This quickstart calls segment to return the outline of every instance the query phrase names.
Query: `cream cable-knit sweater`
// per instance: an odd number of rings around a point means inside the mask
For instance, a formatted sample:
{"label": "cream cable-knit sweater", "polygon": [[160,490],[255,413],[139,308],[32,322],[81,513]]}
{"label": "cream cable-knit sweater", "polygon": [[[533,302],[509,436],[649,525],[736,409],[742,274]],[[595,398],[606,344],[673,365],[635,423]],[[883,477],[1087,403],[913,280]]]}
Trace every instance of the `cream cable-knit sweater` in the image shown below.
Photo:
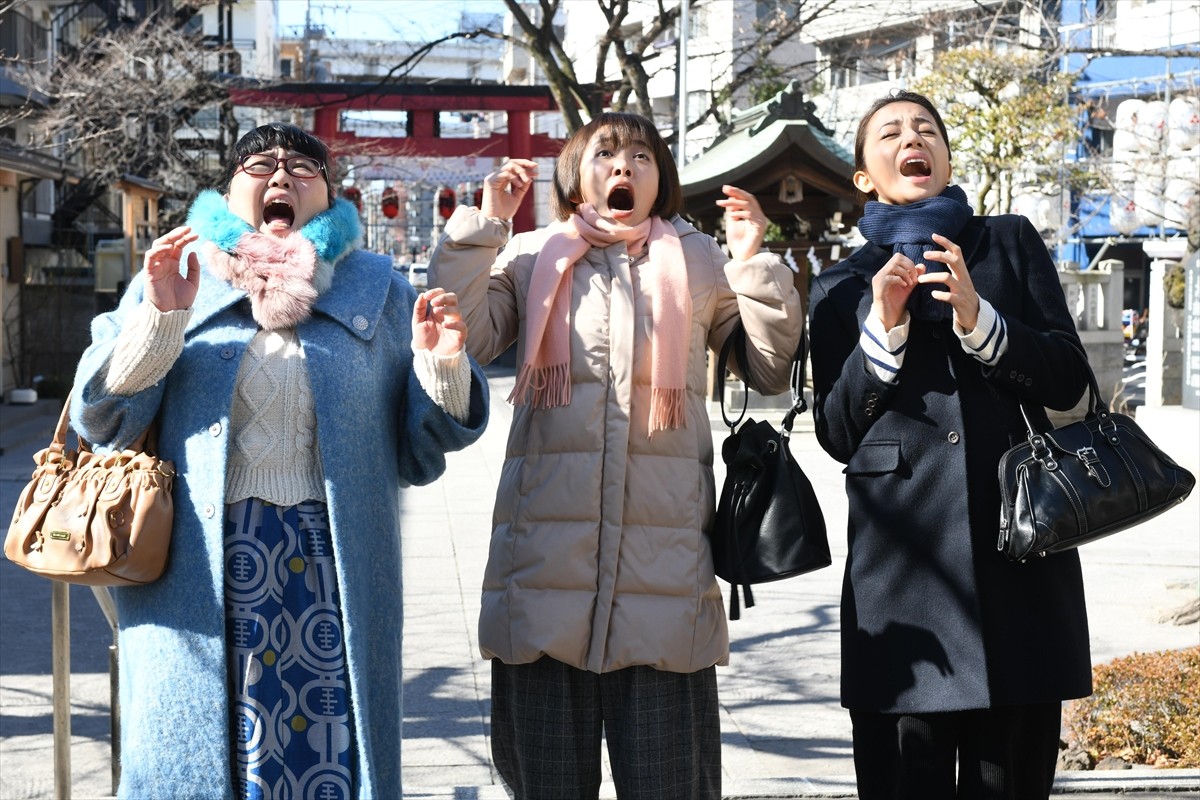
{"label": "cream cable-knit sweater", "polygon": [[[230,420],[231,447],[226,481],[227,503],[253,497],[287,507],[305,500],[323,500],[325,496],[315,416],[303,350],[293,328],[277,331],[260,330],[251,342],[239,367]],[[130,315],[118,338],[106,377],[106,387],[112,394],[131,395],[163,379],[182,351],[191,310],[160,312],[150,302],[143,302],[136,312]],[[425,350],[414,349],[414,368],[421,386],[439,406],[461,423],[469,416],[470,367],[464,354],[441,358]]]}

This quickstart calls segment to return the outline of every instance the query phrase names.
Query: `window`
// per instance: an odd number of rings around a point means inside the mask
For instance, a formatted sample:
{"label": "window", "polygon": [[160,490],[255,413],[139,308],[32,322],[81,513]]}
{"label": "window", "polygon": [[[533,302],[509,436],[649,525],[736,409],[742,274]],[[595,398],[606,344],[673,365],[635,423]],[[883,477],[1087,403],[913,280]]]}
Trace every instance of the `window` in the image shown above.
{"label": "window", "polygon": [[44,62],[47,58],[47,30],[16,10],[10,10],[0,14],[0,52],[8,59],[30,62]]}
{"label": "window", "polygon": [[840,42],[831,47],[829,53],[831,86],[835,88],[847,88],[885,81],[898,81],[912,74],[916,53],[915,42],[906,36],[882,41],[864,42],[860,40]]}
{"label": "window", "polygon": [[199,36],[203,34],[204,24],[204,18],[202,14],[198,13],[188,18],[184,24],[182,30],[183,34],[189,36]]}
{"label": "window", "polygon": [[701,90],[697,91],[689,91],[687,98],[687,121],[689,125],[697,120],[707,111],[710,106],[710,92],[706,90]]}
{"label": "window", "polygon": [[1089,153],[1095,155],[1111,153],[1114,139],[1114,128],[1103,105],[1090,101],[1086,106],[1087,119],[1084,136]]}
{"label": "window", "polygon": [[691,6],[689,10],[689,21],[688,38],[689,42],[698,39],[709,37],[709,20],[710,12],[708,6]]}
{"label": "window", "polygon": [[282,58],[280,61],[280,75],[282,78],[289,79],[293,77],[293,59],[289,58]]}
{"label": "window", "polygon": [[1097,0],[1095,12],[1095,19],[1092,31],[1092,46],[1101,49],[1109,49],[1115,46],[1117,30],[1117,22],[1116,5],[1108,0]]}
{"label": "window", "polygon": [[755,7],[755,13],[756,21],[763,23],[769,23],[780,11],[780,0],[756,0]]}
{"label": "window", "polygon": [[215,130],[221,127],[219,106],[213,105],[209,105],[197,111],[192,118],[192,125],[196,128],[202,130]]}

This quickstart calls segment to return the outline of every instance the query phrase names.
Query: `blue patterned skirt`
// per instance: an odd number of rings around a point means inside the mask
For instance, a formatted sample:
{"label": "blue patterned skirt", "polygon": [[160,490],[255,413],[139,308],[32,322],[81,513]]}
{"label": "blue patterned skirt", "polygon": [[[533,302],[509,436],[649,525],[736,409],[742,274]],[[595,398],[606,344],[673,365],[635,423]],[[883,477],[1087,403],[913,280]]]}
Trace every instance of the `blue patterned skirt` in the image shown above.
{"label": "blue patterned skirt", "polygon": [[231,684],[234,782],[240,798],[256,800],[345,800],[353,795],[352,726],[342,622],[327,507],[324,502],[306,501],[291,507],[278,507],[255,498],[228,505],[225,528],[225,602],[227,657]]}

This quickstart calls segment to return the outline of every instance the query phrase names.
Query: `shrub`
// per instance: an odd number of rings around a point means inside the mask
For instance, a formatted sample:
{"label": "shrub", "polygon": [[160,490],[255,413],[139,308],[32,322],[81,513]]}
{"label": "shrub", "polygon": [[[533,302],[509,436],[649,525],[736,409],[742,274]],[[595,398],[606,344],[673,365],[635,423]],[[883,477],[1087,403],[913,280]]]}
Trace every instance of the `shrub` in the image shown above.
{"label": "shrub", "polygon": [[1118,756],[1133,763],[1178,767],[1200,767],[1200,646],[1178,650],[1130,655],[1093,668],[1094,694],[1067,704],[1065,715],[1066,726],[1075,741],[1098,761],[1108,756]]}
{"label": "shrub", "polygon": [[1174,308],[1183,308],[1185,297],[1186,275],[1183,264],[1177,263],[1167,269],[1164,275],[1164,283],[1165,299],[1168,306]]}

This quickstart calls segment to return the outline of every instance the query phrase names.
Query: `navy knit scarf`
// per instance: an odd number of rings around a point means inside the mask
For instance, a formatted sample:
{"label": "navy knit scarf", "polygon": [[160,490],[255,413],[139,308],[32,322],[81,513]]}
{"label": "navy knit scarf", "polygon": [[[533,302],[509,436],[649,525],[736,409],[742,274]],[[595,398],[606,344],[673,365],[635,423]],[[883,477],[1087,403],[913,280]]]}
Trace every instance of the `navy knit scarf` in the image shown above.
{"label": "navy knit scarf", "polygon": [[[858,227],[863,236],[879,247],[903,254],[917,264],[925,264],[927,273],[947,272],[949,267],[937,261],[925,262],[923,252],[941,248],[931,240],[934,232],[954,241],[974,213],[964,192],[959,186],[948,186],[940,195],[904,205],[895,205],[874,201],[868,201]],[[949,303],[931,298],[932,290],[943,290],[941,286],[919,285],[910,295],[907,306],[913,317],[929,321],[936,321],[952,318],[953,311]]]}

